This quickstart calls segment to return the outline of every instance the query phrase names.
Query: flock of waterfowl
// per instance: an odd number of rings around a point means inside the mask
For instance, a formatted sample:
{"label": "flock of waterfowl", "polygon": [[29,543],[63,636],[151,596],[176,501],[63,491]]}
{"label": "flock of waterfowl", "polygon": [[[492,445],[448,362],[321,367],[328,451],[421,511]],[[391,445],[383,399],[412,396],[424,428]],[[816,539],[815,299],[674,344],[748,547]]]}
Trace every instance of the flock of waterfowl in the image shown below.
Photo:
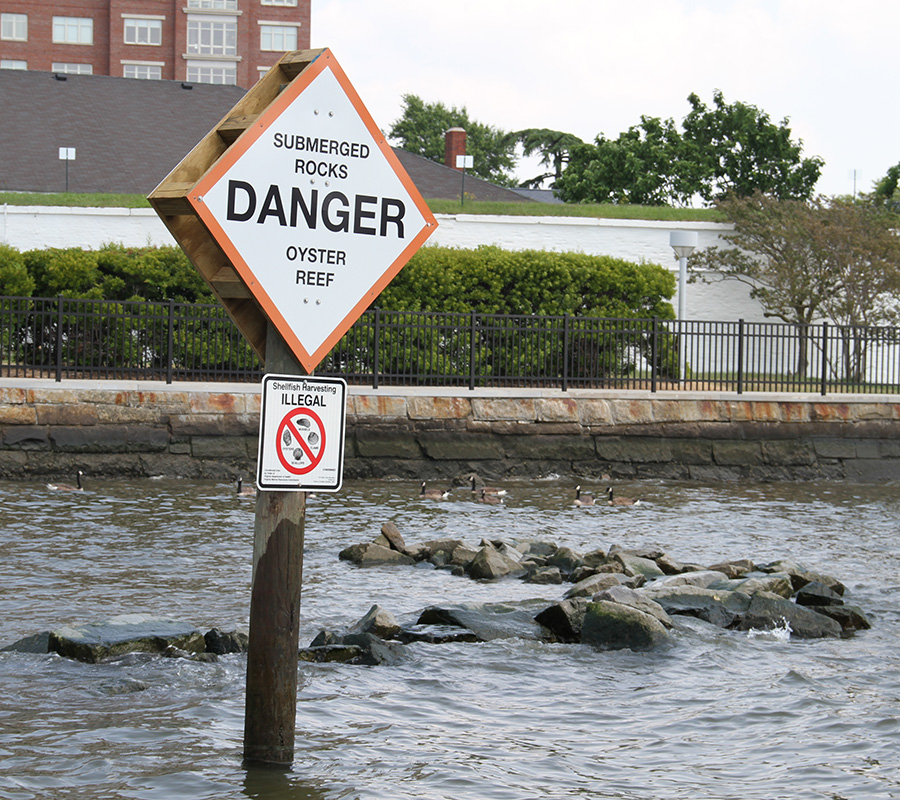
{"label": "flock of waterfowl", "polygon": [[[593,493],[585,491],[579,485],[574,488],[575,494],[573,505],[580,507],[603,505],[622,507],[641,505],[641,499],[615,494],[612,486],[608,486],[603,493],[604,500],[596,500]],[[475,476],[470,477],[470,495],[479,502],[490,504],[502,504],[508,491],[498,487],[478,487]],[[419,498],[425,500],[447,500],[451,494],[451,490],[428,488],[425,481],[421,481]]]}
{"label": "flock of waterfowl", "polygon": [[[592,492],[583,491],[579,484],[574,489],[575,494],[573,505],[580,507],[586,507],[598,505],[619,506],[633,506],[641,504],[641,500],[615,494],[612,486],[608,486],[604,492],[605,500],[597,500]],[[478,502],[495,505],[502,504],[507,494],[507,489],[490,486],[478,486],[476,478],[473,474],[470,478],[470,496]],[[451,496],[451,490],[428,488],[425,481],[422,480],[418,497],[424,500],[446,500]],[[58,483],[48,483],[47,488],[52,491],[83,492],[82,478],[84,474],[80,469],[76,474],[76,484]],[[238,497],[254,497],[258,493],[255,486],[244,486],[242,476],[236,478],[236,493]],[[307,498],[315,497],[313,493],[308,493]]]}

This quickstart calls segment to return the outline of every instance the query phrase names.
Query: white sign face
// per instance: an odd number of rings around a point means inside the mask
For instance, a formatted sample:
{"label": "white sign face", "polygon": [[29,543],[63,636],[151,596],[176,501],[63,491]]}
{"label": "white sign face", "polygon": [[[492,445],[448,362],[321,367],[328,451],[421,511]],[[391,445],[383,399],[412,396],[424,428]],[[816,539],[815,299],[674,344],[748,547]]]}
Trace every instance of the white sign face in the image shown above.
{"label": "white sign face", "polygon": [[59,147],[59,160],[75,160],[76,156],[76,149],[72,147]]}
{"label": "white sign face", "polygon": [[456,155],[456,168],[459,169],[473,168],[474,164],[474,156],[470,155]]}
{"label": "white sign face", "polygon": [[434,230],[437,223],[328,50],[307,68],[221,158],[188,198],[261,306],[305,368],[311,371]]}
{"label": "white sign face", "polygon": [[346,382],[341,379],[283,375],[266,375],[263,380],[257,475],[257,485],[260,490],[337,492],[342,482],[346,413]]}

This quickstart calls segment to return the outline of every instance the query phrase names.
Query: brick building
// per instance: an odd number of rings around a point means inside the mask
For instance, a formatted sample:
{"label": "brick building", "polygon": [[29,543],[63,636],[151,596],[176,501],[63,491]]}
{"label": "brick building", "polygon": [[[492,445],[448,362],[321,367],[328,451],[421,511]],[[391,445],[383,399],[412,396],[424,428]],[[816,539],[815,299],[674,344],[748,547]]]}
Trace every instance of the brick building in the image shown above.
{"label": "brick building", "polygon": [[250,87],[284,52],[310,48],[310,0],[0,0],[0,68],[48,71],[63,73],[224,84]]}

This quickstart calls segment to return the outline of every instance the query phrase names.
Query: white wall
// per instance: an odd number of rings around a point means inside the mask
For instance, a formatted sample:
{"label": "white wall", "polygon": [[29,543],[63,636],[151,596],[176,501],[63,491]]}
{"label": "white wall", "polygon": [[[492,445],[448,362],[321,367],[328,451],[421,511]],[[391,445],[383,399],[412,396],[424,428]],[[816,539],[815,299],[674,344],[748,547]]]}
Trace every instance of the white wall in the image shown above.
{"label": "white wall", "polygon": [[[582,252],[594,255],[608,255],[631,261],[657,263],[677,272],[678,264],[669,245],[669,235],[672,230],[695,230],[701,248],[717,244],[720,233],[729,227],[721,223],[618,220],[566,217],[516,217],[458,214],[437,216],[439,227],[429,240],[429,244],[470,248],[483,244],[494,244],[510,250],[528,249]],[[0,209],[0,242],[24,250],[52,247],[78,247],[96,249],[108,243],[136,246],[174,244],[174,240],[153,209],[89,208],[14,206],[4,204]],[[686,290],[687,318],[701,320],[733,320],[764,321],[762,311],[743,285],[732,281],[715,285],[689,284]]]}

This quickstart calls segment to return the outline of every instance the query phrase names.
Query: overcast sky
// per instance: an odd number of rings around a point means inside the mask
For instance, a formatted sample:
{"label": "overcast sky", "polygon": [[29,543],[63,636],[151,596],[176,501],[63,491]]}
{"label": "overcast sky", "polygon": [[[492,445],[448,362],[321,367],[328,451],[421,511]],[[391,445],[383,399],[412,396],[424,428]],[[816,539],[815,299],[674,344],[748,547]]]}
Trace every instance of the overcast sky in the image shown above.
{"label": "overcast sky", "polygon": [[[378,125],[386,132],[401,113],[401,95],[417,94],[425,101],[466,108],[470,119],[510,132],[524,128],[550,128],[572,133],[590,142],[599,132],[613,138],[646,115],[681,121],[690,109],[686,97],[694,91],[711,107],[713,90],[721,89],[727,102],[740,101],[757,106],[778,123],[788,116],[793,138],[802,140],[804,156],[818,155],[826,161],[816,191],[827,195],[852,193],[866,190],[900,159],[900,104],[896,87],[900,65],[900,3],[889,0],[514,0],[312,0],[311,45],[331,49]],[[535,168],[528,166],[518,174],[529,178]]]}

